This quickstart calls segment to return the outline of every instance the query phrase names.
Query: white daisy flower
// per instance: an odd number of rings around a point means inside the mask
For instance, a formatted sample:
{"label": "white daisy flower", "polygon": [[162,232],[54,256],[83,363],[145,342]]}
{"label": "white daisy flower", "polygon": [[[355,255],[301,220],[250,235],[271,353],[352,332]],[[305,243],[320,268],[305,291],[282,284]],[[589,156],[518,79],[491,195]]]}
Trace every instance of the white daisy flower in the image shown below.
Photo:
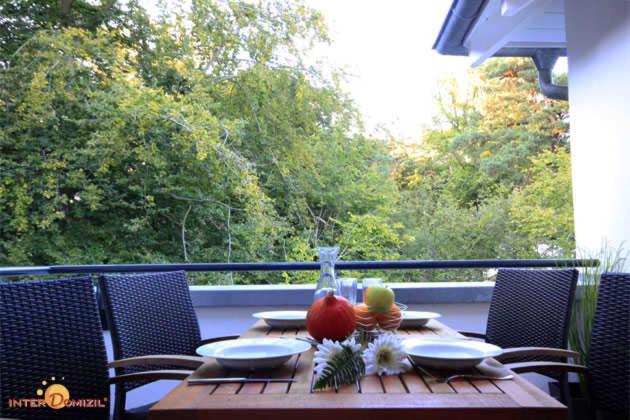
{"label": "white daisy flower", "polygon": [[371,343],[369,343],[367,348],[363,353],[363,357],[366,367],[366,374],[389,375],[396,375],[405,371],[407,366],[405,362],[407,356],[398,337],[392,333],[387,333],[379,336]]}
{"label": "white daisy flower", "polygon": [[317,349],[314,355],[314,361],[315,365],[314,369],[315,373],[315,380],[318,380],[321,375],[328,364],[335,356],[343,351],[343,347],[349,347],[353,352],[359,352],[361,348],[360,344],[356,343],[354,337],[351,337],[342,342],[324,339],[322,343],[317,345]]}
{"label": "white daisy flower", "polygon": [[353,353],[356,352],[360,351],[361,347],[361,345],[357,343],[356,343],[355,339],[352,335],[340,344],[345,347],[349,347],[351,349]]}
{"label": "white daisy flower", "polygon": [[317,345],[317,349],[314,355],[315,371],[315,380],[319,379],[323,371],[327,365],[335,356],[343,351],[342,345],[337,341],[330,340],[325,338],[322,343]]}

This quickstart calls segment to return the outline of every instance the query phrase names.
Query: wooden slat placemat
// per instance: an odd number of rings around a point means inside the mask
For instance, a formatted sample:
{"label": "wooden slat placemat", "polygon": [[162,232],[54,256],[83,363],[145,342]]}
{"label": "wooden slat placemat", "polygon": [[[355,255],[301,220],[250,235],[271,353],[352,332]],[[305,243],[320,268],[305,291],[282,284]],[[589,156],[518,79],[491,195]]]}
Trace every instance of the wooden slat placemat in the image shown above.
{"label": "wooden slat placemat", "polygon": [[[412,369],[400,375],[379,377],[369,376],[362,378],[360,383],[322,391],[312,391],[314,348],[290,359],[286,364],[272,372],[258,372],[247,375],[242,372],[225,372],[212,358],[194,373],[195,377],[249,376],[253,377],[294,378],[294,383],[261,383],[206,385],[189,387],[185,380],[150,410],[150,419],[175,418],[179,420],[209,416],[216,419],[250,415],[260,419],[262,411],[275,420],[286,418],[298,418],[302,420],[313,418],[325,418],[340,409],[349,420],[355,414],[359,416],[369,409],[371,418],[381,418],[391,420],[391,415],[395,412],[397,418],[413,418],[414,410],[424,410],[434,418],[448,418],[458,410],[469,414],[484,412],[484,418],[501,418],[509,414],[511,420],[533,418],[561,419],[566,417],[565,407],[519,376],[509,381],[495,381],[458,379],[448,384],[441,383],[417,370]],[[433,319],[425,328],[399,331],[406,338],[417,336],[459,337],[459,333]],[[241,337],[291,337],[307,335],[306,331],[293,329],[279,330],[271,329],[259,320]]]}

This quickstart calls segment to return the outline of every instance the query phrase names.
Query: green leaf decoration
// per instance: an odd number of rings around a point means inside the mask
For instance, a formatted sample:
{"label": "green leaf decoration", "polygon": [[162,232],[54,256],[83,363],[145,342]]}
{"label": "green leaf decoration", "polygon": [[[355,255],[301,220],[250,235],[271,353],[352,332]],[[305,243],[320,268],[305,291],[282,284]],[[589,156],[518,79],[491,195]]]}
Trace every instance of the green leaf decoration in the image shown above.
{"label": "green leaf decoration", "polygon": [[362,349],[363,349],[367,348],[368,344],[372,342],[376,339],[378,335],[377,333],[372,331],[367,331],[359,330],[354,333],[354,337],[357,344],[360,344]]}
{"label": "green leaf decoration", "polygon": [[330,387],[340,387],[338,386],[353,384],[365,374],[365,365],[360,352],[355,352],[348,346],[343,346],[343,351],[333,357],[327,364],[320,377],[313,386],[313,390],[324,389]]}

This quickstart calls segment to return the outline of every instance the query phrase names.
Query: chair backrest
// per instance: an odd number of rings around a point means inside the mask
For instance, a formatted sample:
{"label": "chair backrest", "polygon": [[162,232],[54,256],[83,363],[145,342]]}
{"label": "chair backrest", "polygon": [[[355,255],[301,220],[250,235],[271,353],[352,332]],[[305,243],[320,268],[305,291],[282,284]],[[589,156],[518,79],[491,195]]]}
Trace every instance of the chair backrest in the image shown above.
{"label": "chair backrest", "polygon": [[589,391],[597,408],[612,413],[626,415],[621,418],[629,418],[630,414],[630,273],[604,273],[601,278],[598,294],[598,300],[592,326],[591,340],[587,363],[589,373],[588,380]]}
{"label": "chair backrest", "polygon": [[[115,359],[119,359],[154,354],[170,354],[193,355],[201,340],[197,318],[193,307],[185,274],[183,271],[173,272],[121,275],[104,275],[98,278],[111,330],[111,336]],[[149,368],[135,367],[116,370],[118,374],[142,371],[157,368],[153,365]],[[126,384],[126,389],[131,389],[141,384]]]}
{"label": "chair backrest", "polygon": [[[52,418],[103,419],[109,417],[109,389],[106,351],[92,282],[89,277],[67,279],[5,283],[0,284],[0,417],[19,418]],[[44,400],[50,402],[56,409],[42,404],[42,407],[32,407],[30,403],[17,403],[23,399]],[[69,395],[70,405],[62,406],[66,390]]]}
{"label": "chair backrest", "polygon": [[[537,346],[544,347],[567,348],[568,332],[578,273],[576,269],[531,270],[515,269],[499,269],[491,301],[486,333],[486,341],[504,348]],[[536,358],[521,358],[520,360],[536,360]]]}

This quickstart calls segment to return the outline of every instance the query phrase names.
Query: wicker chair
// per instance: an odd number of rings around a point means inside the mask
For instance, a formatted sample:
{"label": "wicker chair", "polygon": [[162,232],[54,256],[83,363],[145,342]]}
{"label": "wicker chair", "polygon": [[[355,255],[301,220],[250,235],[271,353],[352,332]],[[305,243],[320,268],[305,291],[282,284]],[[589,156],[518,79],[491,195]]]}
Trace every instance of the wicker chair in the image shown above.
{"label": "wicker chair", "polygon": [[577,280],[577,269],[546,270],[499,269],[490,305],[487,325],[485,334],[460,332],[470,337],[481,338],[488,342],[504,348],[527,347],[539,347],[566,348],[568,343],[568,331]]}
{"label": "wicker chair", "polygon": [[[482,339],[505,349],[503,355],[497,358],[504,362],[518,362],[540,360],[566,362],[566,356],[578,356],[575,352],[558,352],[557,349],[568,349],[568,333],[578,274],[576,269],[535,270],[517,269],[499,269],[491,301],[486,330],[486,334],[460,332],[467,336]],[[566,404],[570,403],[567,374],[551,372],[546,375],[561,382],[561,398]]]}
{"label": "wicker chair", "polygon": [[[203,344],[215,341],[237,338],[237,336],[223,337],[202,340],[195,311],[193,307],[184,271],[173,272],[121,275],[103,275],[98,279],[111,331],[111,335],[115,359],[135,358],[139,356],[160,355],[170,355],[179,367],[195,368],[203,364],[204,358],[194,356],[196,348]],[[125,383],[116,387],[115,412],[122,412],[125,408],[125,393],[142,383]],[[119,366],[115,373],[122,374],[140,372],[143,368],[134,363],[134,367]],[[173,369],[172,364],[159,366],[163,369]],[[151,356],[153,361],[162,356]]]}
{"label": "wicker chair", "polygon": [[536,372],[541,373],[569,371],[586,374],[592,406],[599,411],[599,417],[626,419],[630,418],[630,273],[604,273],[600,281],[598,300],[591,333],[590,351],[587,357],[587,367],[579,365],[551,362],[525,362],[508,364],[507,367],[518,373]]}
{"label": "wicker chair", "polygon": [[[109,419],[109,384],[129,381],[167,379],[184,379],[191,371],[155,371],[109,378],[106,351],[92,282],[89,277],[54,280],[4,283],[0,283],[0,417],[41,419],[46,418]],[[99,400],[98,407],[68,406],[56,409],[46,405],[39,407],[21,406],[9,400],[32,399],[45,399],[50,386],[55,383],[67,388],[71,400]],[[52,401],[53,406],[60,401]]]}

